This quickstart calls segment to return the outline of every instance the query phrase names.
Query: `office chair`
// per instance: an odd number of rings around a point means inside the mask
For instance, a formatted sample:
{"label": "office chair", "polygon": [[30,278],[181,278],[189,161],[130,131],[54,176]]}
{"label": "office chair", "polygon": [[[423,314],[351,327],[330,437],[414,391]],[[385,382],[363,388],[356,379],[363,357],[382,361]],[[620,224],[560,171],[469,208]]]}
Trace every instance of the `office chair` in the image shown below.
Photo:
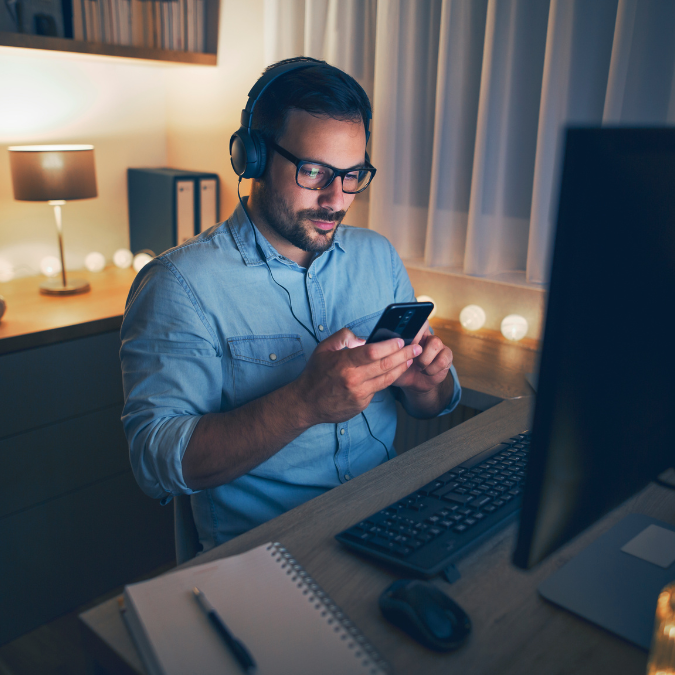
{"label": "office chair", "polygon": [[201,548],[196,527],[194,522],[189,495],[178,495],[173,498],[174,508],[174,528],[176,559],[178,565],[195,557]]}

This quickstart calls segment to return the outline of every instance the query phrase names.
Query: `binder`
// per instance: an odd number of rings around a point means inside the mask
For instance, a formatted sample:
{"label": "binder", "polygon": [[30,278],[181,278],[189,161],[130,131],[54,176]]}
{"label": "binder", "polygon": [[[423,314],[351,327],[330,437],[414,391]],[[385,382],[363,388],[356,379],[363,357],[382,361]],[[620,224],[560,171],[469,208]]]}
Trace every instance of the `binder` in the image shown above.
{"label": "binder", "polygon": [[128,192],[130,248],[134,254],[145,249],[157,255],[182,243],[219,222],[219,178],[217,174],[188,171],[169,168],[129,168],[127,172]]}
{"label": "binder", "polygon": [[258,675],[385,675],[392,670],[357,627],[279,543],[268,543],[242,554],[169,573],[125,588],[123,618],[147,671],[153,675],[183,675],[195,673],[202,675],[242,674],[242,670],[196,603],[191,590],[196,585],[202,590],[232,633],[243,642],[256,663]]}

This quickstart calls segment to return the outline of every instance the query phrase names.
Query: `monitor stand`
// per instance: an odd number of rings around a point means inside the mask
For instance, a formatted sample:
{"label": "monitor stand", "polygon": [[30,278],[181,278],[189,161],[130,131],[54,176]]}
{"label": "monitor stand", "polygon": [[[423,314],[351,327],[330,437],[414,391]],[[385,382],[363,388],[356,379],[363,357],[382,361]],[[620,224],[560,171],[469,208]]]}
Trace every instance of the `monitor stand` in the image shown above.
{"label": "monitor stand", "polygon": [[675,580],[675,527],[644,515],[631,513],[543,582],[537,589],[544,598],[647,650],[650,648],[658,596],[663,587]]}

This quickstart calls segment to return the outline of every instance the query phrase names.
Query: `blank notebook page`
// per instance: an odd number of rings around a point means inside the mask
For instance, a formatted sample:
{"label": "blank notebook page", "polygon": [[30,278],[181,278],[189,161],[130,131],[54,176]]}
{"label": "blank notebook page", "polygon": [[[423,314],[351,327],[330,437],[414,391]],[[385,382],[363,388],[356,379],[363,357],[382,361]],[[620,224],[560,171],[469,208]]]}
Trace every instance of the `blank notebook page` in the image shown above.
{"label": "blank notebook page", "polygon": [[324,675],[354,673],[373,675],[388,672],[388,667],[360,633],[294,560],[277,544],[266,544],[240,555],[193,567],[129,586],[125,590],[126,620],[149,672],[168,675],[242,673],[242,670],[199,606],[191,590],[196,586],[205,594],[234,636],[244,643],[256,662],[258,675]]}

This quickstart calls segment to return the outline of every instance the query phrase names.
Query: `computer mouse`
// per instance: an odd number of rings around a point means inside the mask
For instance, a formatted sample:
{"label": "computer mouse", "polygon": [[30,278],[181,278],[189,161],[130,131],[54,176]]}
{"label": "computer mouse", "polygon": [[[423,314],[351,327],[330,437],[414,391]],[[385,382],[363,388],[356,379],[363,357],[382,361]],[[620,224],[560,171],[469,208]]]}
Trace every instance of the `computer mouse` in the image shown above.
{"label": "computer mouse", "polygon": [[407,579],[394,582],[380,596],[379,605],[384,617],[393,624],[426,647],[438,651],[450,651],[458,648],[466,641],[471,631],[471,620],[461,607],[432,583],[424,581]]}

